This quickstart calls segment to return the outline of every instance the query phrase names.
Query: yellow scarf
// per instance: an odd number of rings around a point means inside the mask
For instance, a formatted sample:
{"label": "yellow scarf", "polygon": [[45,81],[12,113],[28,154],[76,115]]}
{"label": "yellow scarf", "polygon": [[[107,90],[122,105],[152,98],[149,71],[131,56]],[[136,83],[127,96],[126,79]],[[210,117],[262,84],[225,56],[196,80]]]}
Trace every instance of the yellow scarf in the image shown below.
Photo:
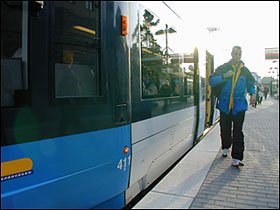
{"label": "yellow scarf", "polygon": [[[234,71],[232,77],[232,87],[230,99],[229,108],[229,113],[233,107],[233,103],[234,89],[237,82],[239,76],[241,72],[241,69],[245,66],[241,63],[239,66],[239,69],[238,67],[236,64],[236,66],[232,64],[232,65],[234,69]],[[237,67],[238,69],[237,71]],[[235,73],[237,72],[237,74]],[[236,77],[235,75],[236,74]]]}

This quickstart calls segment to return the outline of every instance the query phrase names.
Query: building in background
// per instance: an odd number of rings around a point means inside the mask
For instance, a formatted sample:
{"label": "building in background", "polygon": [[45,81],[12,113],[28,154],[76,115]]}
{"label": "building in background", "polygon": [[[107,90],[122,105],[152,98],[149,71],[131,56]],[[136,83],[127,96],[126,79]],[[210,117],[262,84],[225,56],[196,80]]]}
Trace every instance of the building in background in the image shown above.
{"label": "building in background", "polygon": [[277,47],[273,47],[275,48],[265,48],[265,60],[272,60],[279,59],[279,48]]}
{"label": "building in background", "polygon": [[271,66],[268,71],[269,74],[273,76],[269,77],[266,78],[270,78],[270,82],[269,79],[265,79],[263,82],[265,82],[266,85],[270,84],[270,88],[269,88],[271,96],[275,96],[279,97],[279,58],[279,48],[277,47],[273,47],[275,48],[265,48],[265,60],[269,60],[272,61]]}

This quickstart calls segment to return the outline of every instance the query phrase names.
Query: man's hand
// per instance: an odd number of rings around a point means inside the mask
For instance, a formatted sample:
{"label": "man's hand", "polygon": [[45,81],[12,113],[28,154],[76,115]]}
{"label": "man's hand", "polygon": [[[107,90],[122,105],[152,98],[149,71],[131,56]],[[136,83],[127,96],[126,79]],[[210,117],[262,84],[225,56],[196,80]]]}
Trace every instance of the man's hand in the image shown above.
{"label": "man's hand", "polygon": [[228,71],[227,73],[223,74],[224,78],[226,79],[232,76],[233,75],[233,71]]}
{"label": "man's hand", "polygon": [[256,95],[254,92],[250,97],[250,103],[249,104],[251,105],[255,105],[256,101]]}

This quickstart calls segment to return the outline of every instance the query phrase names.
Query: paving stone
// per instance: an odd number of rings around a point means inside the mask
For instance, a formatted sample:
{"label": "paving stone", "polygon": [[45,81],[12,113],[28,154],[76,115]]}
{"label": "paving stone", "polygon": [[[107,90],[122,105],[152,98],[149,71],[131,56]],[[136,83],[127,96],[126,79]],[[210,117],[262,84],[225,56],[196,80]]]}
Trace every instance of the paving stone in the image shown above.
{"label": "paving stone", "polygon": [[[249,209],[262,209],[279,208],[279,101],[270,97],[255,108],[250,106],[246,114],[243,129],[245,143],[244,162],[245,166],[237,168],[231,166],[231,157],[222,158],[220,149],[199,191],[190,208],[196,207],[209,208],[215,208],[219,207],[224,208]],[[218,134],[216,138],[221,138]]]}

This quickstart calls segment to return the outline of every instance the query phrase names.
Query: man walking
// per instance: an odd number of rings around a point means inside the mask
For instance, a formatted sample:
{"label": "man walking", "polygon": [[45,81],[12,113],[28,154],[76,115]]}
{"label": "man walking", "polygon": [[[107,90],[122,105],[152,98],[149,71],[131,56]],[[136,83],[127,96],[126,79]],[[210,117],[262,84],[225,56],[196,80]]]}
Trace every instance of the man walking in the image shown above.
{"label": "man walking", "polygon": [[[218,67],[214,73],[210,77],[209,82],[210,86],[214,87],[223,84],[219,96],[219,101],[218,108],[220,111],[220,122],[221,140],[223,153],[223,157],[227,157],[227,156],[230,151],[231,144],[232,145],[232,149],[231,153],[233,166],[245,166],[241,161],[243,160],[244,144],[244,136],[242,130],[245,116],[245,112],[248,108],[248,104],[245,95],[245,90],[247,87],[247,91],[250,95],[250,104],[254,104],[256,101],[255,87],[254,86],[255,80],[251,73],[241,60],[241,55],[242,51],[240,46],[233,47],[231,55],[232,59],[228,62]],[[233,125],[233,133],[232,130],[232,123]]]}

